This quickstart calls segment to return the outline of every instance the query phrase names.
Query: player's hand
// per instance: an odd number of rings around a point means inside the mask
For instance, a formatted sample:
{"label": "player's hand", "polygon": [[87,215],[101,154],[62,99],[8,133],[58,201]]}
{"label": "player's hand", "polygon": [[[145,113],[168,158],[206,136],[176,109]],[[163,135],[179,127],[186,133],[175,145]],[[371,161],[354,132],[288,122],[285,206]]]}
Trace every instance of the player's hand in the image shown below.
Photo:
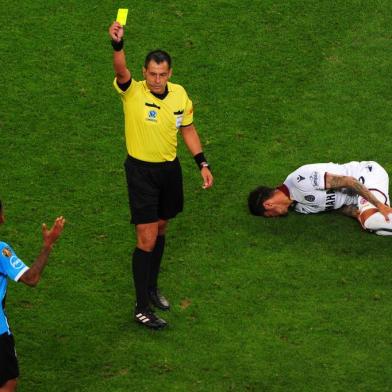
{"label": "player's hand", "polygon": [[113,40],[116,42],[120,42],[124,35],[124,30],[122,25],[116,21],[110,26],[109,30],[109,34],[112,40]]}
{"label": "player's hand", "polygon": [[58,239],[62,232],[65,223],[65,219],[61,216],[57,218],[56,219],[53,225],[49,231],[45,223],[42,226],[42,233],[45,247],[50,248],[51,248],[54,243]]}
{"label": "player's hand", "polygon": [[377,206],[379,212],[384,216],[385,220],[389,222],[390,220],[389,215],[392,214],[392,208],[390,206],[383,204],[381,204]]}
{"label": "player's hand", "polygon": [[209,167],[203,167],[201,170],[201,175],[203,179],[203,183],[202,188],[205,189],[211,188],[213,184],[213,177],[211,171],[207,168]]}

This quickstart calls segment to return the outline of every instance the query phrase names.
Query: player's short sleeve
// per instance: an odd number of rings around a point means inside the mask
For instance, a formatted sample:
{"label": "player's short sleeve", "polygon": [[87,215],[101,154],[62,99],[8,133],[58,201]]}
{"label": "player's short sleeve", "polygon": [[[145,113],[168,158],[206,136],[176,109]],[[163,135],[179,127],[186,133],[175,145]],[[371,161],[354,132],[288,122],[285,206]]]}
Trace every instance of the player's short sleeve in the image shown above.
{"label": "player's short sleeve", "polygon": [[114,78],[113,85],[116,91],[123,97],[130,95],[134,90],[135,86],[137,82],[132,79],[131,78],[131,82],[128,88],[124,91],[119,87],[117,80],[117,78]]}
{"label": "player's short sleeve", "polygon": [[181,124],[182,127],[187,126],[192,124],[193,122],[193,104],[192,102],[186,94],[186,100],[185,104],[184,115]]}
{"label": "player's short sleeve", "polygon": [[6,276],[15,281],[18,281],[21,276],[29,269],[19,257],[15,253],[13,249],[7,244],[3,242],[0,242],[0,273]]}

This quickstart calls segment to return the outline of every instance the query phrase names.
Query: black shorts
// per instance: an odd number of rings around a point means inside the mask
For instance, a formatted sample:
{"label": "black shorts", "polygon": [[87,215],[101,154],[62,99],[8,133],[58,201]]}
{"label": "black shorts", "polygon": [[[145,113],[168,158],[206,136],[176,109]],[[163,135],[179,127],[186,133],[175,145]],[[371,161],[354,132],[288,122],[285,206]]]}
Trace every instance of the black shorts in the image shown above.
{"label": "black shorts", "polygon": [[171,162],[153,163],[141,161],[129,156],[128,156],[124,164],[128,188],[129,202],[131,213],[131,223],[135,224],[139,224],[156,222],[160,219],[167,220],[174,217],[183,210],[183,188],[181,167],[178,158]]}
{"label": "black shorts", "polygon": [[4,385],[8,380],[16,379],[19,375],[19,370],[18,363],[16,355],[13,335],[8,335],[8,333],[3,333],[5,334],[0,335],[0,387]]}

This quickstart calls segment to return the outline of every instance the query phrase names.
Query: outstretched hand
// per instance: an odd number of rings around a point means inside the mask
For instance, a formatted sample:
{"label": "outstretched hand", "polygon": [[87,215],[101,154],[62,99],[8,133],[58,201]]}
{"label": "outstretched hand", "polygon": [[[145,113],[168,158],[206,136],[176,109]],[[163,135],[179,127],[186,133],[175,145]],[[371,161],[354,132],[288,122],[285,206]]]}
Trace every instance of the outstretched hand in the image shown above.
{"label": "outstretched hand", "polygon": [[61,216],[57,218],[56,219],[52,227],[48,230],[48,229],[45,223],[42,226],[42,233],[45,247],[51,248],[53,244],[54,244],[61,234],[65,223],[65,219]]}
{"label": "outstretched hand", "polygon": [[211,171],[207,168],[209,167],[203,167],[201,170],[201,175],[203,179],[203,183],[202,188],[205,189],[211,188],[213,184],[213,177]]}
{"label": "outstretched hand", "polygon": [[124,31],[123,27],[119,22],[115,21],[110,27],[109,30],[109,34],[112,40],[116,42],[120,42],[124,35]]}

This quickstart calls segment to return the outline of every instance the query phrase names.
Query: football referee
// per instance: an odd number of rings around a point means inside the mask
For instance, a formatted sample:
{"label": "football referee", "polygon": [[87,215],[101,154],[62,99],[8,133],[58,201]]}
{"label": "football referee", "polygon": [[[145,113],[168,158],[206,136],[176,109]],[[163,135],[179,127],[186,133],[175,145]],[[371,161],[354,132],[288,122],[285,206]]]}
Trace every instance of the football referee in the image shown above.
{"label": "football referee", "polygon": [[180,132],[186,145],[198,165],[203,181],[203,188],[210,188],[213,184],[213,177],[206,159],[202,151],[201,143],[193,121],[193,106],[184,88],[180,85],[169,82],[172,72],[170,55],[162,50],[156,50],[147,54],[143,69],[144,81],[135,81],[127,67],[123,45],[124,28],[115,21],[109,28],[113,49],[113,62],[115,74],[114,85],[122,100],[125,120],[125,136],[128,155],[124,164],[127,182],[131,217],[136,229],[137,243],[132,256],[133,277],[136,294],[135,321],[149,328],[158,329],[165,327],[167,323],[153,312],[150,305],[162,310],[168,310],[170,306],[168,301],[158,289],[158,276],[165,244],[165,235],[169,219],[174,218],[183,208],[183,192],[181,167],[176,155],[178,130]]}

